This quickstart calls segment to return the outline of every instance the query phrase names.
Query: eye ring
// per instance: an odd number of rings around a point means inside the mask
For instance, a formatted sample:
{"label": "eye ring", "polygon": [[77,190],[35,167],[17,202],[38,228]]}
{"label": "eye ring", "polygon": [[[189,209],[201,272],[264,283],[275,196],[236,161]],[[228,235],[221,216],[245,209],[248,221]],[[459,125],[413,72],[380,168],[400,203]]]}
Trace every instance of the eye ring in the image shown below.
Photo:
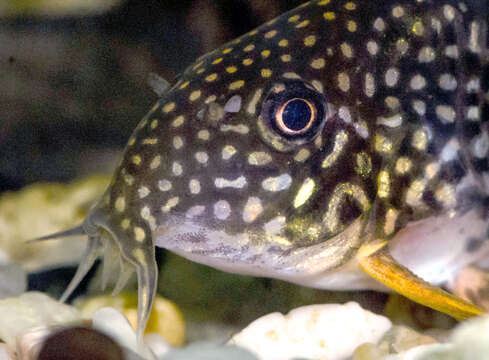
{"label": "eye ring", "polygon": [[[314,123],[317,116],[317,111],[315,106],[309,101],[303,98],[295,97],[285,102],[280,108],[275,115],[277,126],[280,130],[286,134],[291,135],[299,135],[304,133],[308,131]],[[297,121],[293,118],[291,122],[293,124],[288,126],[286,121],[284,121],[284,116],[288,113],[286,109],[295,102],[297,104],[297,102],[301,102],[301,105],[305,104],[307,108],[298,109],[300,111],[307,110],[308,112],[309,120],[306,125],[296,129],[293,128],[293,125],[296,125]],[[297,109],[293,109],[293,112],[297,111]],[[297,108],[296,104],[295,108]]]}

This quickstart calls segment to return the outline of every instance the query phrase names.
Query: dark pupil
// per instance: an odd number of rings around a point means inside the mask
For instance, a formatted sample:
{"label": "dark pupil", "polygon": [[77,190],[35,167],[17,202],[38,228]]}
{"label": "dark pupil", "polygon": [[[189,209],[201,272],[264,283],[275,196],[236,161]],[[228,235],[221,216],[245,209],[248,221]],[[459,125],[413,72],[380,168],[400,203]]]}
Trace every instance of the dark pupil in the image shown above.
{"label": "dark pupil", "polygon": [[282,120],[284,125],[289,129],[293,131],[299,131],[305,128],[309,123],[311,119],[311,109],[305,101],[297,99],[292,101],[287,104],[282,114]]}

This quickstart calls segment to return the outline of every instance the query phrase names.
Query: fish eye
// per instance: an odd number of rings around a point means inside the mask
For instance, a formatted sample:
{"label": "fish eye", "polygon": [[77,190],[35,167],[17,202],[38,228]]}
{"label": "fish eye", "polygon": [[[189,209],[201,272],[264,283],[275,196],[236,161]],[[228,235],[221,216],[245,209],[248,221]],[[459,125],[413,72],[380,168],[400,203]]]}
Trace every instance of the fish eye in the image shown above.
{"label": "fish eye", "polygon": [[259,130],[262,137],[267,143],[278,150],[285,151],[314,140],[323,128],[326,121],[327,115],[326,97],[307,82],[297,79],[283,79],[282,81],[272,84],[261,106],[260,115],[258,119],[259,125]]}
{"label": "fish eye", "polygon": [[275,115],[275,120],[279,129],[285,133],[292,135],[306,132],[312,125],[317,115],[315,107],[310,101],[302,98],[294,98],[287,101],[280,107]]}

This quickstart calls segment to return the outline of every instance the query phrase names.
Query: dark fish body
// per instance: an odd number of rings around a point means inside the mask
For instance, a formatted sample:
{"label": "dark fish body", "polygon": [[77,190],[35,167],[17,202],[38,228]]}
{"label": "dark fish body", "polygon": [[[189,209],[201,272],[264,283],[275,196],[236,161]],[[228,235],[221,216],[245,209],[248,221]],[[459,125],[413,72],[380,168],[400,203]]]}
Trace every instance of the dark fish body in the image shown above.
{"label": "dark fish body", "polygon": [[343,289],[377,287],[360,271],[355,259],[361,245],[388,242],[391,253],[402,265],[434,284],[444,284],[464,265],[485,260],[489,251],[487,215],[488,196],[489,108],[489,60],[486,4],[455,1],[364,1],[320,0],[308,2],[198,59],[161,98],[133,133],[109,189],[87,217],[82,230],[90,237],[89,251],[68,291],[75,286],[95,259],[102,240],[116,245],[124,261],[136,267],[139,283],[140,329],[144,327],[155,290],[157,273],[153,246],[164,247],[190,259],[232,272],[274,277],[316,287]]}

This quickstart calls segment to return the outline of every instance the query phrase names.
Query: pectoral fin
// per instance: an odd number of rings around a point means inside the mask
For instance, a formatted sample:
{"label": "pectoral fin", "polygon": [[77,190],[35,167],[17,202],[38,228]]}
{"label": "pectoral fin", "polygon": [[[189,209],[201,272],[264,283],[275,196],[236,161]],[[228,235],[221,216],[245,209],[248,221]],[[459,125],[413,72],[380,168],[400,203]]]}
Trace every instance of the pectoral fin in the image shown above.
{"label": "pectoral fin", "polygon": [[463,300],[441,289],[426,282],[398,263],[388,252],[382,244],[376,248],[370,245],[366,245],[360,248],[358,259],[361,268],[367,274],[396,292],[416,302],[449,315],[459,320],[464,319],[482,314],[483,310],[478,307]]}

